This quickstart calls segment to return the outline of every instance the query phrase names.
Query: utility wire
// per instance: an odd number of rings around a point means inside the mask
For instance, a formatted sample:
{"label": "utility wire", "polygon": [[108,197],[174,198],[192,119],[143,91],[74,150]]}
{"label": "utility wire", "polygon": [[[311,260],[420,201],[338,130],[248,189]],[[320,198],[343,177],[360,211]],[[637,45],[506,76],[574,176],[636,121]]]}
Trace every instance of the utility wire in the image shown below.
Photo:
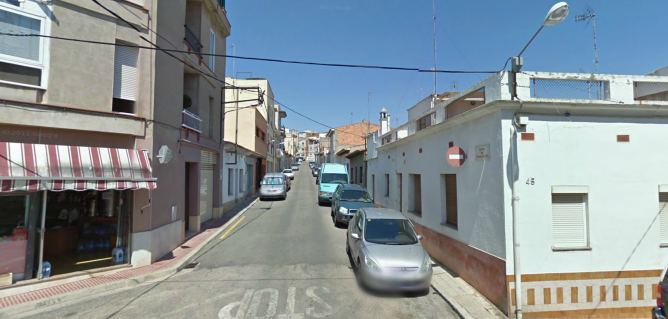
{"label": "utility wire", "polygon": [[[406,67],[362,64],[353,64],[306,61],[259,57],[257,57],[199,52],[195,54],[203,56],[210,56],[244,60],[290,64],[318,66],[348,68],[385,70],[404,71],[411,71],[425,73],[473,74],[495,74],[502,70],[462,70],[440,69],[426,69],[414,67]],[[18,37],[39,37],[60,40],[93,44],[118,46],[161,51],[168,53],[177,53],[194,54],[194,52],[186,50],[162,48],[154,44],[143,36],[140,37],[154,46],[146,46],[120,43],[65,37],[48,35],[0,32],[0,35]],[[141,32],[138,28],[135,29]]]}
{"label": "utility wire", "polygon": [[[244,88],[240,88],[223,80],[219,79],[214,75],[210,75],[191,65],[183,59],[176,56],[171,53],[181,53],[192,54],[193,52],[184,50],[168,49],[162,48],[140,34],[140,38],[153,46],[146,46],[134,45],[110,42],[97,41],[37,34],[27,34],[0,32],[0,35],[13,36],[36,37],[42,37],[54,39],[95,44],[131,47],[162,51],[183,64],[192,68],[202,75],[234,88],[244,90],[249,90]],[[213,54],[200,54],[206,55],[236,58],[241,58],[265,61],[302,64],[307,64],[329,66],[335,66],[365,68],[379,68],[403,70],[411,70],[407,68],[354,65],[307,62],[260,58],[254,58]],[[313,122],[331,129],[364,138],[366,137],[330,126],[316,120],[297,111],[272,97],[275,103],[280,105],[300,116]],[[139,33],[143,33],[140,29],[132,23],[125,19],[115,12],[102,4],[97,0],[90,0],[112,15],[126,24]],[[496,71],[492,72],[458,71],[454,71],[458,73],[496,73]],[[446,72],[446,70],[424,70],[424,72]],[[411,69],[414,71],[423,72],[421,69]],[[162,38],[156,31],[150,31]],[[154,120],[148,121],[164,124]]]}

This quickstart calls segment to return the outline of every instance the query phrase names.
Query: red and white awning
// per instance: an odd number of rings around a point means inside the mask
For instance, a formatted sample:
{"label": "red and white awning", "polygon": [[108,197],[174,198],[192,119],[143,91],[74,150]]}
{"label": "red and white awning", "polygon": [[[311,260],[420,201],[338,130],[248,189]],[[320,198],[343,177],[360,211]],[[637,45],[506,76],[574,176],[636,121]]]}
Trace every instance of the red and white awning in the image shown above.
{"label": "red and white awning", "polygon": [[78,191],[91,190],[98,190],[155,189],[157,180],[151,176],[151,168],[148,156],[145,152],[133,149],[125,149],[94,147],[36,144],[0,142],[0,192],[49,190],[54,191],[74,190]]}

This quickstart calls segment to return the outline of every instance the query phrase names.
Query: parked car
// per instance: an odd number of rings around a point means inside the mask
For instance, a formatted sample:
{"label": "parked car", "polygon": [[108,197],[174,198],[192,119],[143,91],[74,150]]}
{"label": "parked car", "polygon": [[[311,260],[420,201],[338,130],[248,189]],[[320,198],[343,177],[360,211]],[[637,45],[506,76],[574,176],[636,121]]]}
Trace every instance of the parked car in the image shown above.
{"label": "parked car", "polygon": [[374,205],[372,198],[366,190],[357,184],[340,184],[332,196],[331,215],[333,221],[336,226],[340,224],[348,224],[349,220],[355,215],[360,208],[367,207],[373,207]]}
{"label": "parked car", "polygon": [[314,167],[313,171],[312,169],[312,174],[316,179],[317,180],[320,170],[320,167]]}
{"label": "parked car", "polygon": [[300,164],[294,163],[291,165],[291,169],[294,171],[298,171],[299,169]]}
{"label": "parked car", "polygon": [[321,168],[318,179],[318,203],[321,205],[331,202],[331,197],[339,184],[345,184],[349,183],[349,178],[347,170],[345,166],[341,164],[329,163],[324,163]]}
{"label": "parked car", "polygon": [[291,169],[285,169],[281,172],[285,175],[290,179],[293,180],[295,175],[293,170]]}
{"label": "parked car", "polygon": [[666,306],[668,305],[668,270],[664,270],[662,275],[661,280],[658,284],[657,289],[656,306],[652,310],[652,319],[664,319],[668,318]]}
{"label": "parked car", "polygon": [[412,224],[401,212],[392,209],[370,208],[361,208],[349,224],[346,239],[346,249],[357,272],[358,279],[363,286],[374,290],[391,291],[413,291],[424,292],[429,290],[432,274],[431,259],[420,243],[421,236],[416,234]]}
{"label": "parked car", "polygon": [[287,195],[287,190],[286,177],[281,173],[270,173],[265,175],[261,182],[260,191],[260,199],[262,200],[275,198],[286,199]]}

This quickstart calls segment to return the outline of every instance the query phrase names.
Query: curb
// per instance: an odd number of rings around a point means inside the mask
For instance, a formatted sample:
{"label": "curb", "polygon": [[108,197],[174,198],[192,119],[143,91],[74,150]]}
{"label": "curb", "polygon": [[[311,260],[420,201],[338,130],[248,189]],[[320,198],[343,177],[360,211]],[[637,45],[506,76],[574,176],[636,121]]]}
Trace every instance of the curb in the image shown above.
{"label": "curb", "polygon": [[202,241],[198,247],[189,252],[173,265],[155,271],[124,279],[118,280],[114,280],[108,283],[82,289],[33,301],[10,306],[0,310],[0,318],[14,318],[25,315],[28,312],[70,301],[78,300],[85,296],[94,297],[95,294],[117,289],[135,287],[145,283],[163,280],[167,277],[172,275],[183,269],[185,264],[189,263],[193,256],[229,227],[233,222],[239,218],[258,201],[258,197],[248,204],[231,218],[218,230],[213,233],[206,239]]}
{"label": "curb", "polygon": [[465,319],[475,319],[466,309],[457,302],[455,300],[452,296],[449,295],[445,289],[440,289],[434,284],[432,279],[432,284],[431,286],[436,293],[445,301],[450,305],[460,318]]}

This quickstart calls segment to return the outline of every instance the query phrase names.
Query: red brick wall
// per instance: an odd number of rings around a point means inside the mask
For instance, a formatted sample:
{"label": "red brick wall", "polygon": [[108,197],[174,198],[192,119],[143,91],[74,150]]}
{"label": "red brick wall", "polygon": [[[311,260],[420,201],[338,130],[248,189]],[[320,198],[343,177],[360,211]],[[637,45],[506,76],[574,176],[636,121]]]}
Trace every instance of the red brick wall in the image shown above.
{"label": "red brick wall", "polygon": [[341,146],[348,146],[365,145],[365,136],[369,133],[373,133],[379,129],[378,125],[365,122],[360,122],[355,124],[340,126],[336,128],[336,136],[335,134],[337,148]]}
{"label": "red brick wall", "polygon": [[417,232],[423,236],[422,244],[432,257],[452,270],[487,298],[506,314],[508,313],[508,302],[505,261],[499,258],[469,246],[423,226],[415,224]]}

